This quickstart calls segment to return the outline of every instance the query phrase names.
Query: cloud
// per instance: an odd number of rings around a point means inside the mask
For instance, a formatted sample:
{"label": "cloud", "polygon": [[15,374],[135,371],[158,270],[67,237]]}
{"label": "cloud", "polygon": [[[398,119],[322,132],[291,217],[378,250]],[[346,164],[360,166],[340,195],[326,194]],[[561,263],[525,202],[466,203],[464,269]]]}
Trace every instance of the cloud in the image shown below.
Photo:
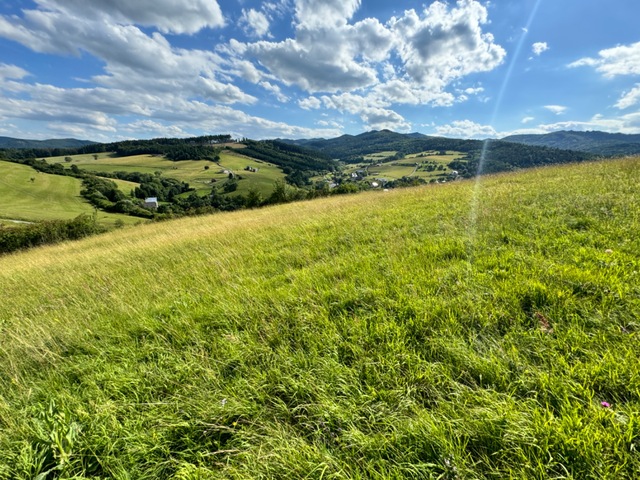
{"label": "cloud", "polygon": [[446,125],[436,126],[435,130],[435,134],[439,136],[470,139],[475,139],[496,138],[501,135],[491,126],[478,124],[470,120],[462,120],[460,121],[454,121],[450,124]]}
{"label": "cloud", "polygon": [[524,117],[521,121],[521,123],[526,124],[531,122],[536,119],[535,118],[530,116],[526,116],[528,117]]}
{"label": "cloud", "polygon": [[402,132],[406,132],[410,130],[412,124],[408,122],[399,114],[392,110],[377,108],[365,108],[359,112],[367,130],[381,130],[385,129]]}
{"label": "cloud", "polygon": [[188,137],[193,135],[176,125],[167,125],[149,119],[136,121],[128,124],[122,130],[135,137],[146,136],[158,136],[170,138],[181,137]]}
{"label": "cloud", "polygon": [[640,84],[636,84],[634,88],[627,92],[626,91],[614,106],[620,109],[626,109],[639,103],[640,103]]}
{"label": "cloud", "polygon": [[60,12],[26,11],[24,19],[14,19],[10,22],[4,17],[0,17],[0,35],[18,42],[37,52],[80,56],[83,50],[106,62],[105,74],[92,77],[93,81],[105,87],[127,90],[159,93],[180,90],[187,96],[198,96],[220,103],[253,103],[257,100],[234,85],[220,81],[217,77],[222,70],[223,59],[211,51],[175,49],[164,36],[156,32],[148,35],[134,25],[121,25],[71,16]]}
{"label": "cloud", "polygon": [[413,81],[419,84],[429,83],[433,77],[446,84],[454,79],[473,73],[490,71],[502,63],[506,55],[505,50],[494,42],[493,34],[482,32],[482,26],[488,22],[487,9],[477,1],[459,0],[456,8],[449,8],[446,3],[436,1],[423,11],[423,15],[418,15],[415,10],[405,11],[402,17],[393,19],[388,23],[396,38],[398,52],[404,64],[405,71]]}
{"label": "cloud", "polygon": [[544,134],[562,130],[583,131],[603,131],[615,133],[636,134],[640,134],[640,111],[613,118],[608,118],[598,114],[586,121],[567,121],[548,124],[541,124],[535,127],[524,129],[520,129],[506,133],[501,133],[500,137],[517,134]]}
{"label": "cloud", "polygon": [[269,32],[270,22],[266,15],[263,13],[254,9],[248,9],[250,10],[243,9],[241,18],[240,19],[240,23],[245,31],[248,35],[258,37],[258,38],[266,36]]}
{"label": "cloud", "polygon": [[[374,87],[388,81],[402,82],[405,90],[423,90],[428,93],[395,95],[408,99],[410,103],[423,103],[439,96],[451,81],[467,75],[491,70],[502,63],[506,54],[505,50],[496,44],[492,35],[482,31],[482,26],[488,22],[486,7],[474,0],[459,0],[455,9],[438,0],[420,14],[413,10],[405,11],[402,17],[394,17],[384,26],[378,19],[368,18],[353,24],[348,23],[360,4],[359,0],[342,1],[334,0],[297,0],[295,36],[279,42],[262,42],[238,44],[238,53],[254,59],[287,85],[295,85],[310,93],[326,92],[330,93],[347,92]],[[395,52],[403,62],[397,68],[386,61]]]}
{"label": "cloud", "polygon": [[358,62],[346,51],[346,47],[338,38],[324,32],[309,32],[308,36],[300,41],[289,39],[278,43],[262,42],[246,45],[245,53],[256,59],[286,85],[296,85],[309,93],[322,92],[336,92],[340,90],[351,90],[372,85],[376,82],[376,70]]}
{"label": "cloud", "polygon": [[158,28],[162,33],[193,34],[207,27],[212,28],[224,26],[224,19],[220,8],[216,0],[66,0],[35,0],[44,10],[55,11],[76,17],[91,18],[102,17],[114,22],[122,24],[135,24]]}
{"label": "cloud", "polygon": [[289,97],[283,94],[279,86],[263,80],[260,84],[264,89],[268,91],[275,96],[278,101],[282,103],[285,103],[289,101]]}
{"label": "cloud", "polygon": [[286,85],[296,85],[309,93],[348,91],[377,84],[377,71],[369,62],[385,60],[392,45],[392,34],[375,19],[368,19],[353,25],[342,25],[323,28],[309,28],[306,24],[297,26],[295,38],[289,38],[279,42],[262,41],[254,43],[242,44],[236,42],[235,47],[238,53],[258,61]]}
{"label": "cloud", "polygon": [[[230,44],[237,57],[253,61],[268,71],[268,75],[290,87],[297,87],[310,94],[330,94],[321,96],[323,107],[348,112],[359,116],[367,126],[392,125],[402,129],[408,128],[408,123],[400,114],[388,107],[395,105],[420,105],[449,106],[483,92],[481,86],[458,90],[457,96],[447,90],[454,81],[471,74],[492,70],[503,62],[506,52],[483,27],[489,21],[486,7],[474,0],[459,0],[453,8],[438,0],[422,11],[408,10],[384,24],[373,17],[350,23],[360,4],[359,0],[342,1],[334,0],[297,0],[295,4],[296,18],[293,37],[277,42],[263,41],[244,43],[234,41]],[[317,100],[303,100],[298,103],[305,109],[320,107]]]}
{"label": "cloud", "polygon": [[560,115],[566,112],[567,108],[566,106],[554,105],[548,105],[544,106],[544,108],[553,113],[557,115]]}
{"label": "cloud", "polygon": [[319,109],[322,105],[322,103],[318,98],[314,97],[308,97],[298,101],[298,105],[302,108],[306,110]]}
{"label": "cloud", "polygon": [[0,80],[11,79],[21,79],[29,75],[29,72],[17,66],[3,63],[0,63]]}
{"label": "cloud", "polygon": [[339,27],[345,25],[358,9],[361,2],[360,0],[297,0],[295,6],[296,16],[299,26],[308,29],[312,29],[330,27]]}
{"label": "cloud", "polygon": [[629,45],[622,45],[600,51],[597,58],[586,57],[578,60],[570,64],[569,67],[577,67],[588,66],[593,67],[606,77],[611,78],[623,75],[640,75],[640,42]]}
{"label": "cloud", "polygon": [[[83,57],[91,55],[101,69],[82,79],[89,88],[68,88],[19,82],[29,74],[18,67],[0,64],[0,115],[9,118],[38,118],[72,128],[74,123],[92,133],[109,129],[165,132],[170,121],[185,135],[195,130],[235,129],[243,134],[291,136],[303,135],[322,136],[339,132],[333,124],[321,125],[322,130],[296,127],[246,114],[236,107],[258,103],[253,93],[265,90],[281,102],[303,97],[297,104],[304,109],[332,109],[358,116],[365,128],[407,130],[412,126],[394,106],[413,105],[450,106],[482,92],[482,87],[464,85],[463,77],[492,70],[503,62],[506,52],[485,29],[489,23],[487,7],[476,0],[459,0],[453,5],[439,0],[420,10],[407,10],[387,21],[356,16],[362,0],[280,0],[263,3],[259,8],[243,8],[239,23],[250,36],[260,37],[249,41],[223,40],[211,50],[178,48],[174,34],[193,34],[203,29],[223,27],[225,20],[217,0],[33,0],[35,6],[15,16],[0,16],[0,36],[19,43],[38,53]],[[271,24],[288,14],[293,14],[292,34],[278,41],[269,40]]]}
{"label": "cloud", "polygon": [[545,42],[537,42],[532,45],[532,51],[536,56],[540,56],[545,51],[549,50],[549,45]]}

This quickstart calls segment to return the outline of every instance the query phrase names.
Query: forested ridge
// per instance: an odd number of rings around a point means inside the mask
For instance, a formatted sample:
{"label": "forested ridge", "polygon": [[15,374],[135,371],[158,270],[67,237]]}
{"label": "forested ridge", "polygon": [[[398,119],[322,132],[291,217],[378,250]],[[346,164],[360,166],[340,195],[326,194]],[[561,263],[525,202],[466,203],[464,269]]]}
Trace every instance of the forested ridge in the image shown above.
{"label": "forested ridge", "polygon": [[609,133],[598,131],[579,132],[575,131],[559,131],[546,134],[514,135],[503,138],[504,141],[520,143],[535,146],[544,146],[565,149],[569,149],[586,152],[604,156],[614,156],[635,155],[640,153],[640,135],[636,134]]}
{"label": "forested ridge", "polygon": [[[462,158],[449,165],[459,171],[462,176],[473,176],[479,173],[488,173],[548,165],[583,161],[595,158],[595,154],[540,146],[533,146],[496,140],[471,140],[434,137],[418,134],[401,134],[385,130],[364,133],[356,136],[346,135],[329,140],[321,139],[289,141],[294,144],[317,150],[333,158],[348,163],[357,163],[362,161],[365,155],[389,151],[397,152],[396,157],[400,158],[425,151],[455,151],[467,154]],[[479,165],[482,164],[482,171],[478,172]]]}

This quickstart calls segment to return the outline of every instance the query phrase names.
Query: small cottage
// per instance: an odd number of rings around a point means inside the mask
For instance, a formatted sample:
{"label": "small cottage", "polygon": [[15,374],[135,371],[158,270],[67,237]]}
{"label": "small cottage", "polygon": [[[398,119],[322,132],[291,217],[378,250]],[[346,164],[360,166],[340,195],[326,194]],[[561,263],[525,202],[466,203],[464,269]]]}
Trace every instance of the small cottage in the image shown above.
{"label": "small cottage", "polygon": [[157,197],[147,197],[149,198],[145,198],[143,207],[147,208],[157,210],[158,206],[158,201]]}

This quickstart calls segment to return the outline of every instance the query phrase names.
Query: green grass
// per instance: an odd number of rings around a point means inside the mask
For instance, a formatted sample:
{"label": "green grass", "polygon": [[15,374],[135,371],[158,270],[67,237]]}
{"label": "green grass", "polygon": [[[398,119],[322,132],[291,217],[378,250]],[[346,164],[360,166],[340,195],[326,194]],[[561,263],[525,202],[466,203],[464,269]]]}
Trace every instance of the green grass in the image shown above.
{"label": "green grass", "polygon": [[[30,167],[8,162],[0,161],[0,219],[9,220],[20,220],[34,222],[61,219],[71,219],[83,214],[93,215],[95,208],[80,196],[82,185],[81,181],[75,178],[47,174],[38,172]],[[136,223],[141,220],[123,215],[98,212],[98,221],[105,225],[112,225],[118,218],[127,224]]]}
{"label": "green grass", "polygon": [[397,151],[382,151],[384,152],[379,152],[367,155],[366,154],[363,158],[366,160],[383,160],[389,157],[396,155]]}
{"label": "green grass", "polygon": [[[224,167],[243,177],[238,184],[237,193],[245,195],[252,189],[258,192],[264,197],[268,197],[274,189],[274,184],[278,181],[283,181],[285,176],[281,169],[272,164],[236,154],[225,154],[225,151],[221,155],[220,164]],[[257,169],[257,173],[244,170],[248,166]]]}
{"label": "green grass", "polygon": [[385,192],[379,191],[144,226],[0,258],[0,479],[32,478],[52,468],[48,478],[195,479],[224,478],[366,478],[501,479],[508,478],[635,479],[640,469],[640,220],[640,159],[630,159],[543,169],[483,178],[479,186],[470,181]]}
{"label": "green grass", "polygon": [[[78,155],[72,156],[72,162],[65,162],[65,157],[51,157],[45,160],[51,163],[60,163],[69,169],[71,165],[76,165],[81,169],[99,172],[113,172],[117,171],[151,173],[160,171],[164,176],[186,182],[201,195],[210,193],[213,186],[212,181],[223,182],[229,177],[221,171],[228,170],[240,175],[245,178],[239,183],[237,192],[245,194],[252,188],[267,197],[273,190],[274,184],[277,180],[282,180],[285,175],[277,166],[267,163],[257,161],[241,155],[241,148],[221,151],[219,164],[208,160],[175,161],[168,160],[163,157],[148,155],[140,155],[125,157],[115,157],[110,154],[102,153],[97,160],[91,155]],[[258,172],[248,172],[243,169],[248,166],[258,168]],[[128,194],[129,189],[120,189]]]}
{"label": "green grass", "polygon": [[[390,156],[395,155],[396,152],[384,152],[377,154],[366,156],[365,159],[379,161],[380,165],[372,165],[365,163],[350,166],[344,171],[349,174],[358,170],[367,169],[369,178],[384,178],[388,180],[395,180],[405,177],[419,177],[428,180],[435,178],[451,172],[451,169],[447,167],[450,162],[463,156],[460,152],[449,151],[444,155],[437,155],[436,152],[425,152],[407,155],[404,159],[386,161],[385,159]],[[429,171],[425,167],[430,163],[437,165],[442,165],[446,169]]]}

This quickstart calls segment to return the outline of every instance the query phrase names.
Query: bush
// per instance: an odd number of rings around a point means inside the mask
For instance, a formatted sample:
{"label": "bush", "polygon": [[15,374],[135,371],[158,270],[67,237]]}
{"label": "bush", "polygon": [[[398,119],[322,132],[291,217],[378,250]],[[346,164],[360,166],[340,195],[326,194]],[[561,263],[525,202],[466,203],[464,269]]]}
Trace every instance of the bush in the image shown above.
{"label": "bush", "polygon": [[105,231],[104,229],[96,224],[95,219],[87,215],[81,215],[72,220],[62,220],[48,221],[36,224],[30,224],[18,227],[6,228],[0,228],[0,253],[8,253],[19,250],[47,244],[52,244],[61,242],[67,240],[73,240],[78,239]]}

